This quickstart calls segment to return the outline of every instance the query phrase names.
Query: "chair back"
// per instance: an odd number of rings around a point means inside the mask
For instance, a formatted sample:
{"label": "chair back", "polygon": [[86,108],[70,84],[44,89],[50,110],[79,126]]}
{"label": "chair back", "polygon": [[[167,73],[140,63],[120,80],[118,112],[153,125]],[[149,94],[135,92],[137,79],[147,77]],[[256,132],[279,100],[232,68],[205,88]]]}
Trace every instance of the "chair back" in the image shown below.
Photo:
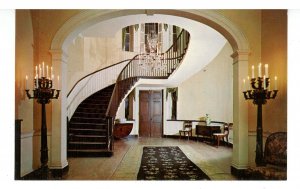
{"label": "chair back", "polygon": [[224,126],[224,134],[227,135],[229,134],[229,124],[225,123]]}
{"label": "chair back", "polygon": [[192,130],[192,122],[190,121],[184,121],[183,124],[183,130]]}

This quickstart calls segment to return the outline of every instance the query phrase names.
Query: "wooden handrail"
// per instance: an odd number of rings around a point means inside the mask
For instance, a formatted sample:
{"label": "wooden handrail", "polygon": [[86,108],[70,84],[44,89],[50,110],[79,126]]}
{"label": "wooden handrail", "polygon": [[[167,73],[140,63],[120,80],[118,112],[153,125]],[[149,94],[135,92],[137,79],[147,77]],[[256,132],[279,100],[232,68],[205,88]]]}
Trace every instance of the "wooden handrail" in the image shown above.
{"label": "wooden handrail", "polygon": [[77,81],[73,86],[67,95],[68,98],[69,96],[80,81],[81,81],[89,76],[90,76],[96,73],[104,70],[117,65],[130,60],[132,59],[127,59],[116,63],[104,68],[102,68],[86,75]]}

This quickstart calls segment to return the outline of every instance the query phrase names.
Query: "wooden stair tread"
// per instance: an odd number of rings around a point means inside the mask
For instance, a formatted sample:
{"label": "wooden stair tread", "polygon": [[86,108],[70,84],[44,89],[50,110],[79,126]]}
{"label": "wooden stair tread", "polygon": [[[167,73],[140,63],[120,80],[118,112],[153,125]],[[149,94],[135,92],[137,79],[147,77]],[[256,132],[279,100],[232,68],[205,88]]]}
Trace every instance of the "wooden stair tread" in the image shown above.
{"label": "wooden stair tread", "polygon": [[112,152],[110,150],[104,149],[68,149],[69,152]]}
{"label": "wooden stair tread", "polygon": [[106,142],[85,142],[75,141],[71,141],[73,142],[69,142],[69,144],[106,144]]}
{"label": "wooden stair tread", "polygon": [[107,124],[103,123],[99,123],[85,122],[73,122],[73,121],[69,123],[73,124],[86,125],[99,125],[100,126],[101,125],[102,126]]}
{"label": "wooden stair tread", "polygon": [[90,137],[97,138],[106,138],[106,136],[96,135],[79,135],[75,134],[73,136],[77,137],[81,137],[92,138]]}
{"label": "wooden stair tread", "polygon": [[83,128],[70,128],[70,130],[83,131],[106,131],[106,129],[97,129]]}

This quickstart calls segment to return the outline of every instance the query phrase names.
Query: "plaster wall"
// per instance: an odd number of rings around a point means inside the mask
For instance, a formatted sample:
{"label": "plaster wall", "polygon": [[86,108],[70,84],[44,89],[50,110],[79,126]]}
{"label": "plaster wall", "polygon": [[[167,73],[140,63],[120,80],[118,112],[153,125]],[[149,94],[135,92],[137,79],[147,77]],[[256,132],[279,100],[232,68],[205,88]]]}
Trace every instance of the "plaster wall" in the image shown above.
{"label": "plaster wall", "polygon": [[178,119],[197,120],[201,117],[204,117],[207,113],[213,121],[232,122],[233,120],[233,75],[232,60],[230,56],[232,52],[231,46],[227,43],[220,52],[215,59],[199,72],[178,86],[177,118]]}

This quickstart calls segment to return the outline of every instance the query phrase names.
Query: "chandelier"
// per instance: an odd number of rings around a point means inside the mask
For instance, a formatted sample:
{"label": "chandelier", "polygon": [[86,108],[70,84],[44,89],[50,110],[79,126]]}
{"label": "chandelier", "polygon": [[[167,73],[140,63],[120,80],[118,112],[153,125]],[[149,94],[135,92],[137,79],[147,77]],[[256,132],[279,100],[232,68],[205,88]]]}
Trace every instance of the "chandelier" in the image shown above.
{"label": "chandelier", "polygon": [[167,63],[165,60],[164,54],[161,53],[158,44],[159,43],[158,36],[156,32],[156,25],[157,24],[153,23],[149,26],[153,27],[149,27],[148,32],[146,35],[146,39],[144,47],[144,53],[140,53],[139,62],[139,66],[143,69],[149,72],[152,72],[163,71],[167,69]]}

